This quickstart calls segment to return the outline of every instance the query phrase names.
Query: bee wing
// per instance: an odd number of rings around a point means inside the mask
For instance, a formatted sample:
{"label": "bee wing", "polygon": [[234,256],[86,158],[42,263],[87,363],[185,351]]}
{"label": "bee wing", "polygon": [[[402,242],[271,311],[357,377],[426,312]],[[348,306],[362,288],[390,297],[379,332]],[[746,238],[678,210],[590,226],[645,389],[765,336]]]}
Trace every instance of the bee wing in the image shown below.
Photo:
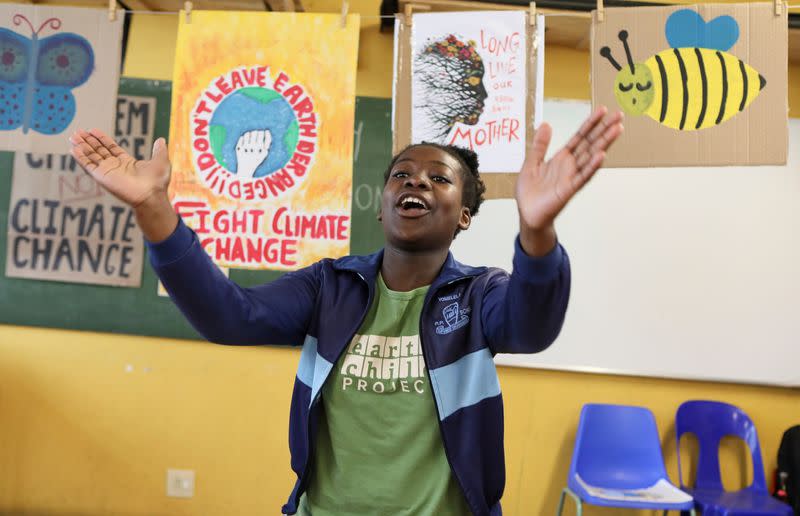
{"label": "bee wing", "polygon": [[689,9],[680,9],[669,16],[665,25],[665,35],[670,46],[674,48],[698,47],[726,51],[734,45],[739,37],[739,26],[737,21],[730,16],[719,16],[707,23],[696,11]]}

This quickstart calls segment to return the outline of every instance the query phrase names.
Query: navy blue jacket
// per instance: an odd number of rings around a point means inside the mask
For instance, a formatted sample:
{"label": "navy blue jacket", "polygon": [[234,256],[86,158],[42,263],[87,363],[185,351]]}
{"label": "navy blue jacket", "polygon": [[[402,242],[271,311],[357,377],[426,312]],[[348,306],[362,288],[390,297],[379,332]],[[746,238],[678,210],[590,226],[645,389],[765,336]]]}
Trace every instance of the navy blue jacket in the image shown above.
{"label": "navy blue jacket", "polygon": [[[517,238],[512,275],[500,269],[461,265],[450,255],[427,293],[420,320],[420,339],[439,418],[439,422],[446,458],[472,512],[477,516],[501,514],[500,501],[505,483],[502,397],[493,358],[496,353],[531,353],[541,351],[551,344],[561,329],[571,288],[568,256],[560,245],[543,258],[531,258],[523,252]],[[194,232],[182,223],[166,241],[149,246],[151,263],[175,303],[201,335],[212,342],[236,345],[282,344],[303,346],[293,392],[290,416],[290,436],[291,466],[299,478],[282,512],[294,515],[300,496],[307,486],[316,430],[320,414],[320,392],[333,367],[360,326],[370,306],[383,255],[382,251],[368,256],[349,256],[337,260],[325,259],[306,268],[289,273],[270,283],[252,288],[241,288],[223,275],[211,261]]]}

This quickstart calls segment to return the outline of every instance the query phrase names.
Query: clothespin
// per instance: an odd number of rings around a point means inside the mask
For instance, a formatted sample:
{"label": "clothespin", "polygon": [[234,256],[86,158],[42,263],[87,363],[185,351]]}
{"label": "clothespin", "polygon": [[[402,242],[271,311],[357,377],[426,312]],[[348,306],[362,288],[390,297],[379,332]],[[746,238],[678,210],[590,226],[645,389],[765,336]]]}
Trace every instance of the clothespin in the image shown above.
{"label": "clothespin", "polygon": [[531,26],[535,26],[536,24],[536,3],[534,2],[530,2],[529,7],[529,25]]}
{"label": "clothespin", "polygon": [[782,14],[783,6],[783,0],[774,0],[774,12],[776,16],[780,16]]}
{"label": "clothespin", "polygon": [[604,20],[604,9],[603,0],[597,0],[597,21],[599,22],[603,22]]}
{"label": "clothespin", "polygon": [[419,4],[407,3],[404,8],[404,12],[405,22],[407,26],[411,26],[412,22],[412,11],[415,9],[419,11],[430,11],[431,9],[430,5]]}
{"label": "clothespin", "polygon": [[412,24],[412,16],[413,4],[409,3],[407,3],[404,7],[404,19],[406,26],[410,27]]}
{"label": "clothespin", "polygon": [[185,15],[185,20],[186,24],[190,24],[191,22],[191,15],[193,7],[193,3],[190,1],[185,1],[184,5]]}
{"label": "clothespin", "polygon": [[348,0],[343,0],[342,2],[341,13],[340,26],[341,30],[346,28],[348,9],[349,11],[349,4]]}
{"label": "clothespin", "polygon": [[112,22],[116,21],[116,0],[109,0],[108,3],[108,18],[110,22]]}

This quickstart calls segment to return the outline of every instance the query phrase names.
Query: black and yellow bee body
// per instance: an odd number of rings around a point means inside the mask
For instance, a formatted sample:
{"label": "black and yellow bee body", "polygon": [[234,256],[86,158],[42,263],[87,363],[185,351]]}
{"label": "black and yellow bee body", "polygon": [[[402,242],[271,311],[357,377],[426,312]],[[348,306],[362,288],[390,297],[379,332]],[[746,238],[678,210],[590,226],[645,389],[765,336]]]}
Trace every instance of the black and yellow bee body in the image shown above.
{"label": "black and yellow bee body", "polygon": [[[628,64],[624,68],[613,57],[609,47],[603,47],[599,52],[618,70],[614,87],[615,96],[623,111],[631,115],[646,115],[662,125],[681,131],[690,131],[710,128],[723,123],[743,111],[755,100],[766,85],[766,80],[751,66],[727,51],[738,36],[728,38],[714,49],[709,46],[692,46],[692,36],[696,31],[699,15],[687,9],[673,13],[667,21],[667,38],[671,41],[688,41],[688,45],[671,48],[659,52],[640,63],[634,63],[627,40],[627,30],[620,31],[619,38],[623,43]],[[693,24],[688,31],[681,31],[682,25]],[[732,18],[729,23],[739,28]]]}
{"label": "black and yellow bee body", "polygon": [[758,96],[767,82],[755,69],[730,53],[712,49],[695,47],[664,50],[646,60],[644,64],[650,69],[653,77],[654,99],[645,113],[653,119],[673,129],[684,130],[702,129],[718,125],[742,111]]}

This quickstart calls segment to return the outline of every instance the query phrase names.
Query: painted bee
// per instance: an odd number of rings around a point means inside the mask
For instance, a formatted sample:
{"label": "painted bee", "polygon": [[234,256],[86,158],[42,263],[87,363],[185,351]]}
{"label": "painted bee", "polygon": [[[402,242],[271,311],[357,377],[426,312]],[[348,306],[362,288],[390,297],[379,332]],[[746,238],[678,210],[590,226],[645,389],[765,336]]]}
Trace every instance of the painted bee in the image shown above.
{"label": "painted bee", "polygon": [[[677,130],[688,131],[716,126],[744,110],[759,94],[767,81],[753,68],[727,51],[738,40],[738,25],[734,19],[728,16],[717,18],[708,24],[694,11],[685,9],[674,12],[667,21],[666,32],[668,41],[673,48],[659,52],[642,63],[634,64],[627,40],[629,32],[622,30],[618,35],[625,48],[628,67],[624,68],[615,60],[607,46],[600,49],[600,55],[608,59],[618,72],[615,79],[614,96],[624,112],[631,115],[644,114],[666,126]],[[712,24],[727,30],[705,31],[705,27]]]}

